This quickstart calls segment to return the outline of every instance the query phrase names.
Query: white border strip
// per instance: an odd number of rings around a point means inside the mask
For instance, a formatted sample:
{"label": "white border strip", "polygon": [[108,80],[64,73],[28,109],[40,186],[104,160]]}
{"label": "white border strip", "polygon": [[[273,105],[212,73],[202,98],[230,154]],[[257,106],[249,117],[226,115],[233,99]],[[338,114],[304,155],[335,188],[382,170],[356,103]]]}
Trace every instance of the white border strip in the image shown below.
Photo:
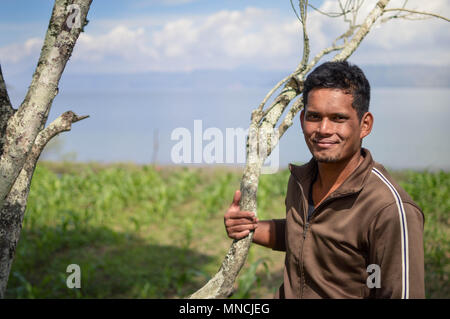
{"label": "white border strip", "polygon": [[408,234],[406,217],[404,207],[402,202],[400,196],[395,188],[380,171],[375,168],[372,168],[372,172],[384,182],[388,187],[392,193],[396,202],[397,207],[400,221],[401,229],[401,240],[402,262],[402,299],[409,299],[409,263]]}

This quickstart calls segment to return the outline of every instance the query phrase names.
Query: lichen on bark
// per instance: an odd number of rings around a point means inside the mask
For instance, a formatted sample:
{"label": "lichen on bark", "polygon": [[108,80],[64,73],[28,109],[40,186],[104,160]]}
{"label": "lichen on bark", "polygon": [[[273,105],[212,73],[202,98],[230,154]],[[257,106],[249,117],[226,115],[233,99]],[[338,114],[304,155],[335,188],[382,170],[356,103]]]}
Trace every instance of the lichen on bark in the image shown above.
{"label": "lichen on bark", "polygon": [[12,108],[7,92],[7,88],[0,69],[0,216],[0,298],[4,297],[8,279],[17,244],[19,239],[31,181],[38,158],[48,141],[61,132],[70,130],[71,124],[85,118],[76,116],[73,112],[66,112],[47,127],[45,125],[53,100],[57,94],[59,81],[82,28],[67,28],[66,24],[68,12],[66,7],[70,4],[77,4],[80,9],[80,20],[84,23],[92,0],[80,0],[70,1],[56,0],[41,53],[31,84],[23,101],[17,111]]}

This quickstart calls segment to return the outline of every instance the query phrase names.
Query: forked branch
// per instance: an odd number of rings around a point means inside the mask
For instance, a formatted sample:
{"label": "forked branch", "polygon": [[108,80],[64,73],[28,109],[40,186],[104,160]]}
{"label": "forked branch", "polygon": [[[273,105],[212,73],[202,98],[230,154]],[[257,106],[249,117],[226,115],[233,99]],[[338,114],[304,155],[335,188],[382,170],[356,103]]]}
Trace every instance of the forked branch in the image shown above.
{"label": "forked branch", "polygon": [[62,132],[70,130],[72,124],[87,117],[88,116],[78,116],[69,110],[56,119],[47,127],[39,133],[31,150],[28,155],[24,165],[4,201],[4,205],[0,209],[0,218],[2,222],[2,228],[0,228],[0,298],[4,297],[14,255],[19,238],[26,207],[31,182],[34,170],[39,157],[45,146],[53,137]]}
{"label": "forked branch", "polygon": [[0,298],[4,297],[11,266],[19,238],[31,181],[36,163],[43,149],[49,140],[60,132],[70,130],[71,124],[84,118],[76,116],[73,112],[68,111],[44,129],[54,97],[57,95],[59,81],[73,50],[75,44],[86,23],[86,17],[92,0],[55,0],[55,2],[39,60],[26,96],[17,111],[13,109],[8,97],[6,85],[0,70]]}
{"label": "forked branch", "polygon": [[[45,125],[53,99],[58,94],[58,84],[66,64],[70,57],[77,39],[86,21],[86,17],[92,0],[56,0],[36,70],[25,98],[19,108],[8,121],[4,136],[3,151],[0,155],[0,208],[21,170],[39,132]],[[71,16],[69,9],[69,3],[79,8],[78,14],[79,26],[68,23]]]}

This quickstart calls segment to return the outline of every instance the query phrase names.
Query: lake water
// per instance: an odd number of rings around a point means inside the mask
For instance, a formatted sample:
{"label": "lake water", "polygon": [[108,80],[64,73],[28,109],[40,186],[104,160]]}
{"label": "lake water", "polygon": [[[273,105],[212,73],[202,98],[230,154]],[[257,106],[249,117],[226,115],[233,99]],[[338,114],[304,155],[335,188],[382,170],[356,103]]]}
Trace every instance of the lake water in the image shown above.
{"label": "lake water", "polygon": [[[154,155],[154,131],[158,130],[159,146],[156,156],[158,164],[172,164],[171,151],[177,141],[171,140],[171,134],[176,128],[183,127],[194,133],[194,120],[202,120],[203,131],[212,127],[217,128],[225,134],[226,128],[248,128],[251,110],[258,105],[268,90],[260,88],[256,89],[237,89],[182,90],[98,91],[70,91],[62,90],[54,102],[49,121],[55,118],[66,110],[72,110],[79,115],[90,115],[90,118],[74,124],[71,132],[62,133],[63,147],[59,154],[48,154],[46,158],[57,159],[66,152],[75,152],[77,161],[97,161],[104,162],[131,161],[139,163],[150,163]],[[365,140],[363,145],[370,149],[375,160],[390,168],[439,169],[450,170],[450,88],[372,88],[371,110],[375,119],[373,131]],[[305,145],[298,118],[280,141],[279,158],[280,167],[284,167],[290,162],[304,162],[310,160],[310,154]],[[25,94],[12,91],[11,96],[14,105],[18,105]],[[203,147],[209,142],[203,141]]]}

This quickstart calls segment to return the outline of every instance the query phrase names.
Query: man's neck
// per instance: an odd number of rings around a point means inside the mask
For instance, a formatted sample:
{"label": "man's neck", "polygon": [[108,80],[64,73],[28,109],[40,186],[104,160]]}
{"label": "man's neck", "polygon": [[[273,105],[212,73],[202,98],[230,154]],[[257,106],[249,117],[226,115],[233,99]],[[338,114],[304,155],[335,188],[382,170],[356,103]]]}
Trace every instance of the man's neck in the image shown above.
{"label": "man's neck", "polygon": [[[314,184],[314,187],[318,196],[320,202],[340,186],[345,180],[359,165],[363,161],[363,157],[360,151],[357,151],[348,161],[333,163],[324,163],[318,162],[318,173],[317,178]],[[316,205],[318,204],[315,199]]]}

